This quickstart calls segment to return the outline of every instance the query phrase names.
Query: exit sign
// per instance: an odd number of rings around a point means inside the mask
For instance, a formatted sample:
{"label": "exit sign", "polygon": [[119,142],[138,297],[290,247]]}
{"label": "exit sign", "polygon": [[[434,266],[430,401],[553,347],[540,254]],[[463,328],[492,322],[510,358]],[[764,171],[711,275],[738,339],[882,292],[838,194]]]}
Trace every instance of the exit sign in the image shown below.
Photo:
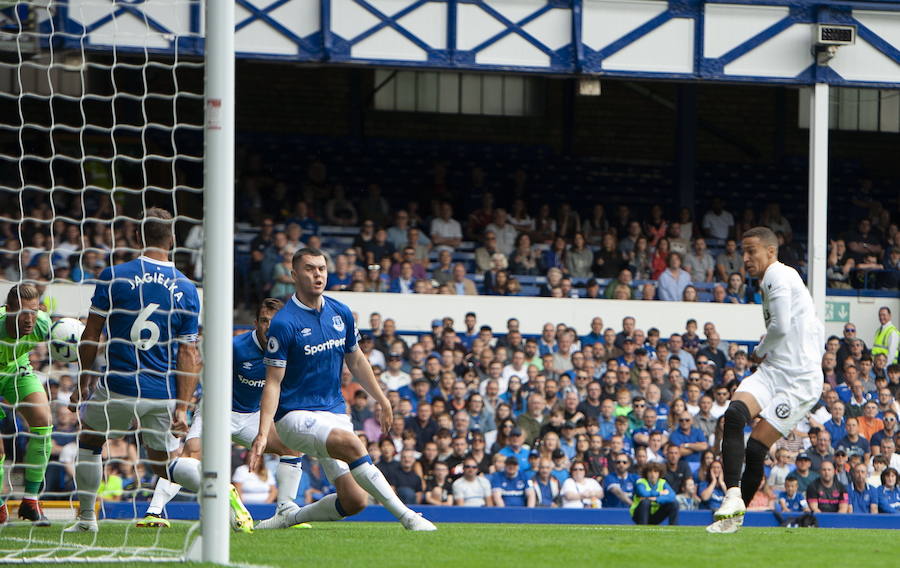
{"label": "exit sign", "polygon": [[826,301],[825,318],[825,322],[849,322],[850,312],[849,302],[831,301]]}

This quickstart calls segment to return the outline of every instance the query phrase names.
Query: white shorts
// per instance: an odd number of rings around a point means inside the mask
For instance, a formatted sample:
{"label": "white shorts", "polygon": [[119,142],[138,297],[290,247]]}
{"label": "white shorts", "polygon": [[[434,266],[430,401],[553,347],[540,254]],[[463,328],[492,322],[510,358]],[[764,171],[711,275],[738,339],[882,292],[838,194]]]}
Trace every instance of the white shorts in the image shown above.
{"label": "white shorts", "polygon": [[820,398],[823,388],[823,381],[821,369],[811,370],[803,374],[788,373],[764,363],[751,375],[742,381],[736,392],[746,392],[754,397],[762,409],[760,415],[784,436],[788,436],[795,426],[803,420]]}
{"label": "white shorts", "polygon": [[96,388],[89,399],[81,404],[79,412],[83,424],[90,430],[98,432],[108,438],[121,438],[131,433],[132,422],[136,421],[143,443],[152,450],[171,452],[179,448],[179,440],[171,433],[171,425],[176,403],[174,399],[137,398],[109,391],[101,382]]}
{"label": "white shorts", "polygon": [[[246,413],[231,411],[231,438],[234,443],[249,449],[252,445],[259,431],[260,412]],[[193,420],[184,442],[186,442],[191,439],[200,437],[202,433],[202,410],[199,405],[193,416]]]}
{"label": "white shorts", "polygon": [[350,472],[348,463],[329,457],[326,448],[326,441],[331,431],[337,428],[353,433],[351,418],[345,414],[339,414],[323,411],[291,411],[275,423],[276,430],[283,443],[290,448],[317,458],[329,480],[333,483],[341,476]]}

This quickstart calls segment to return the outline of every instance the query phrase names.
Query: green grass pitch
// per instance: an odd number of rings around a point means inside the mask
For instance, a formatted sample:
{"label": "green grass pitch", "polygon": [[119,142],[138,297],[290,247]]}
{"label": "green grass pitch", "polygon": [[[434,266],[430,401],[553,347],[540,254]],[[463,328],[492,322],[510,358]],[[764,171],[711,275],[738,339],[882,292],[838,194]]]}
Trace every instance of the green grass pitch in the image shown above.
{"label": "green grass pitch", "polygon": [[[391,567],[535,567],[648,566],[697,568],[711,566],[766,568],[823,565],[837,566],[890,565],[900,556],[900,540],[896,531],[868,530],[747,528],[734,535],[707,535],[702,527],[667,527],[467,524],[442,524],[437,533],[409,533],[395,523],[318,523],[310,530],[259,531],[251,535],[233,534],[231,561],[237,565],[283,567],[313,566],[319,568],[334,566]],[[182,549],[191,524],[178,522],[170,529],[136,529],[122,523],[103,523],[99,535],[62,535],[60,524],[43,530],[21,525],[0,528],[0,555],[28,547],[48,551],[63,543],[65,554],[76,553],[85,558],[122,553],[118,566],[137,565],[126,558],[141,546],[153,545],[175,551]],[[164,563],[168,566],[186,566],[178,563]]]}

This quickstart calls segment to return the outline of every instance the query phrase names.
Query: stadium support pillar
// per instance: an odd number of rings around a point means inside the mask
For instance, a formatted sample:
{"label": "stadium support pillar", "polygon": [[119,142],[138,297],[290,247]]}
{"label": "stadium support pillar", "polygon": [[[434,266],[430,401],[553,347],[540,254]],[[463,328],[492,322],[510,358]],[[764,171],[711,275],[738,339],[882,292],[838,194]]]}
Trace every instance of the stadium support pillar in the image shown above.
{"label": "stadium support pillar", "polygon": [[809,92],[809,107],[810,111],[809,124],[809,165],[808,236],[808,286],[819,318],[824,321],[825,309],[826,281],[827,231],[828,166],[829,102],[829,85],[825,83],[817,83]]}
{"label": "stadium support pillar", "polygon": [[229,485],[230,481],[230,430],[233,306],[234,138],[235,77],[234,46],[234,3],[230,0],[206,0],[205,153],[204,196],[204,243],[203,346],[203,412],[201,508],[201,561],[225,565],[230,561]]}
{"label": "stadium support pillar", "polygon": [[678,201],[680,208],[688,208],[693,214],[695,207],[695,187],[697,128],[697,86],[693,84],[679,84],[677,92],[676,115],[676,162]]}
{"label": "stadium support pillar", "polygon": [[562,82],[563,95],[562,116],[562,150],[564,155],[572,155],[575,149],[575,145],[574,141],[575,137],[576,112],[575,107],[577,98],[576,93],[578,86],[578,79],[564,79]]}

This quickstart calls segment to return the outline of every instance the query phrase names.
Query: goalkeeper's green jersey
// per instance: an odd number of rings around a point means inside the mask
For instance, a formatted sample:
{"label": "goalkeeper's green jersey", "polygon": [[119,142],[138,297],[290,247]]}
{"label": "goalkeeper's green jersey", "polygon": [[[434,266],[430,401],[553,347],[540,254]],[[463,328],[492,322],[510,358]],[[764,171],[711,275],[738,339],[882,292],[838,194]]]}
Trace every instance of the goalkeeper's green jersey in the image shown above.
{"label": "goalkeeper's green jersey", "polygon": [[1,306],[0,311],[0,385],[24,371],[30,371],[29,353],[38,343],[48,341],[52,322],[49,315],[43,311],[38,311],[35,326],[31,333],[19,338],[11,337],[7,330],[7,319],[6,306]]}

